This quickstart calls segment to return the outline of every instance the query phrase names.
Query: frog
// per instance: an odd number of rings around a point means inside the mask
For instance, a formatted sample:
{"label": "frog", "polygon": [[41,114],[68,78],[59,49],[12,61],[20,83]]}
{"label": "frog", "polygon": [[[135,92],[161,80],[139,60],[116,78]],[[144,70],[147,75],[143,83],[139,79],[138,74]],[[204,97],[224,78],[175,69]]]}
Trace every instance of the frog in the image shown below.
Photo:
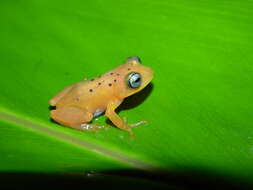
{"label": "frog", "polygon": [[127,123],[126,118],[121,118],[115,111],[123,101],[126,98],[137,93],[146,87],[151,81],[153,77],[153,71],[150,67],[144,66],[138,56],[131,56],[126,59],[125,63],[106,73],[97,77],[89,79],[85,78],[80,81],[66,87],[49,100],[50,106],[55,108],[50,111],[50,116],[52,120],[64,126],[83,131],[90,131],[94,132],[107,126],[101,126],[92,123],[92,120],[103,114],[119,129],[129,132],[130,136],[133,136],[132,128],[147,122],[145,121],[141,121],[131,124]]}

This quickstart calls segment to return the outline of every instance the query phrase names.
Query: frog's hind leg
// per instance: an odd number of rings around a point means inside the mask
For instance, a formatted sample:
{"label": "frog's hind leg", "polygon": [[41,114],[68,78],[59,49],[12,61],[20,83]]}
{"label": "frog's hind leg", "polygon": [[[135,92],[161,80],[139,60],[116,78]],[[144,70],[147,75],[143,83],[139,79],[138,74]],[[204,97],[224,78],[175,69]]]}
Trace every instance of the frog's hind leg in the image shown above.
{"label": "frog's hind leg", "polygon": [[92,118],[93,117],[81,109],[77,107],[71,106],[66,106],[68,107],[58,108],[56,109],[51,111],[51,118],[55,121],[65,126],[81,130],[81,124],[84,123],[88,123]]}
{"label": "frog's hind leg", "polygon": [[51,111],[51,118],[55,121],[65,126],[80,130],[87,131],[97,131],[102,128],[105,128],[102,126],[98,126],[94,124],[92,124],[88,123],[92,120],[93,116],[91,113],[87,112],[84,110],[77,107],[71,106],[67,106],[69,107],[65,107],[54,110]]}

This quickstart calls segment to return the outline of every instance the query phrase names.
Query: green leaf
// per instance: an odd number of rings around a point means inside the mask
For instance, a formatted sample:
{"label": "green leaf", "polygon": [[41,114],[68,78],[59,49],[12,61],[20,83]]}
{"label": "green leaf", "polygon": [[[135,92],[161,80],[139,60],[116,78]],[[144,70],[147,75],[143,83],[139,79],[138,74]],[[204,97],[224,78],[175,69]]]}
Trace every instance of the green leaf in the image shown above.
{"label": "green leaf", "polygon": [[[233,177],[250,181],[253,175],[253,137],[252,122],[253,104],[252,100],[253,66],[252,1],[200,1],[196,0],[190,1],[181,0],[177,1],[146,1],[142,0],[132,1],[121,0],[117,1],[43,1],[0,1],[0,19],[1,23],[0,38],[1,75],[0,82],[1,89],[0,98],[0,148],[0,171],[31,171],[35,172],[64,171],[74,171],[136,169],[151,170],[158,169],[178,172],[201,172],[223,176]],[[144,63],[155,71],[153,83],[141,92],[127,99],[124,103],[119,114],[127,117],[130,123],[145,119],[150,123],[134,129],[135,138],[128,138],[128,134],[112,126],[97,133],[86,133],[60,126],[50,120],[48,100],[60,90],[66,86],[87,77],[91,78],[104,73],[123,63],[127,56],[139,55]],[[105,116],[94,122],[106,123]]]}

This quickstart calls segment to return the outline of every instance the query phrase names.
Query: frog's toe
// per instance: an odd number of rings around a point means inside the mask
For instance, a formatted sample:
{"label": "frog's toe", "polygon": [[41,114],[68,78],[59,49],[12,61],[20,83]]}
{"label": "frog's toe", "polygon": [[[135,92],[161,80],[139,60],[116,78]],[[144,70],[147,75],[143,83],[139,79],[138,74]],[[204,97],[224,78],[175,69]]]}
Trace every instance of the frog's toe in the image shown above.
{"label": "frog's toe", "polygon": [[101,126],[96,124],[84,123],[82,124],[81,125],[81,130],[85,131],[96,132],[100,130],[101,129],[103,129],[107,127],[105,126]]}
{"label": "frog's toe", "polygon": [[[128,124],[126,125],[130,128],[136,127],[140,125],[144,125],[148,123],[146,120],[141,120],[143,121],[135,122],[137,123]],[[125,122],[123,123],[128,123],[127,120],[127,119],[128,118],[124,117],[121,119]]]}
{"label": "frog's toe", "polygon": [[136,126],[147,124],[148,122],[144,120],[134,123],[130,124],[127,125],[132,128],[133,127],[138,127]]}

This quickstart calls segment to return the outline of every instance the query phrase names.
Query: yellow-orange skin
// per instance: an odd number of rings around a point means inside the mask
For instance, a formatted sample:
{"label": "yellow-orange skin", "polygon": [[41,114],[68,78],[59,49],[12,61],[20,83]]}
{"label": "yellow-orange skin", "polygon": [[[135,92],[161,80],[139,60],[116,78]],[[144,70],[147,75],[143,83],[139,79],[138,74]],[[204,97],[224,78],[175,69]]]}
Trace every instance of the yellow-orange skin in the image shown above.
{"label": "yellow-orange skin", "polygon": [[[115,110],[125,98],[140,91],[149,84],[153,77],[153,71],[148,67],[142,65],[136,57],[131,57],[126,60],[126,63],[100,76],[93,79],[85,79],[69,86],[65,88],[53,97],[49,102],[51,106],[56,106],[56,109],[51,111],[51,118],[62,125],[81,130],[86,130],[95,131],[101,127],[89,123],[93,119],[94,115],[104,112],[107,117],[112,121],[114,125],[121,129],[125,130],[132,134],[131,127],[115,113]],[[132,72],[140,73],[142,82],[139,88],[130,88],[127,83],[127,76]]]}

